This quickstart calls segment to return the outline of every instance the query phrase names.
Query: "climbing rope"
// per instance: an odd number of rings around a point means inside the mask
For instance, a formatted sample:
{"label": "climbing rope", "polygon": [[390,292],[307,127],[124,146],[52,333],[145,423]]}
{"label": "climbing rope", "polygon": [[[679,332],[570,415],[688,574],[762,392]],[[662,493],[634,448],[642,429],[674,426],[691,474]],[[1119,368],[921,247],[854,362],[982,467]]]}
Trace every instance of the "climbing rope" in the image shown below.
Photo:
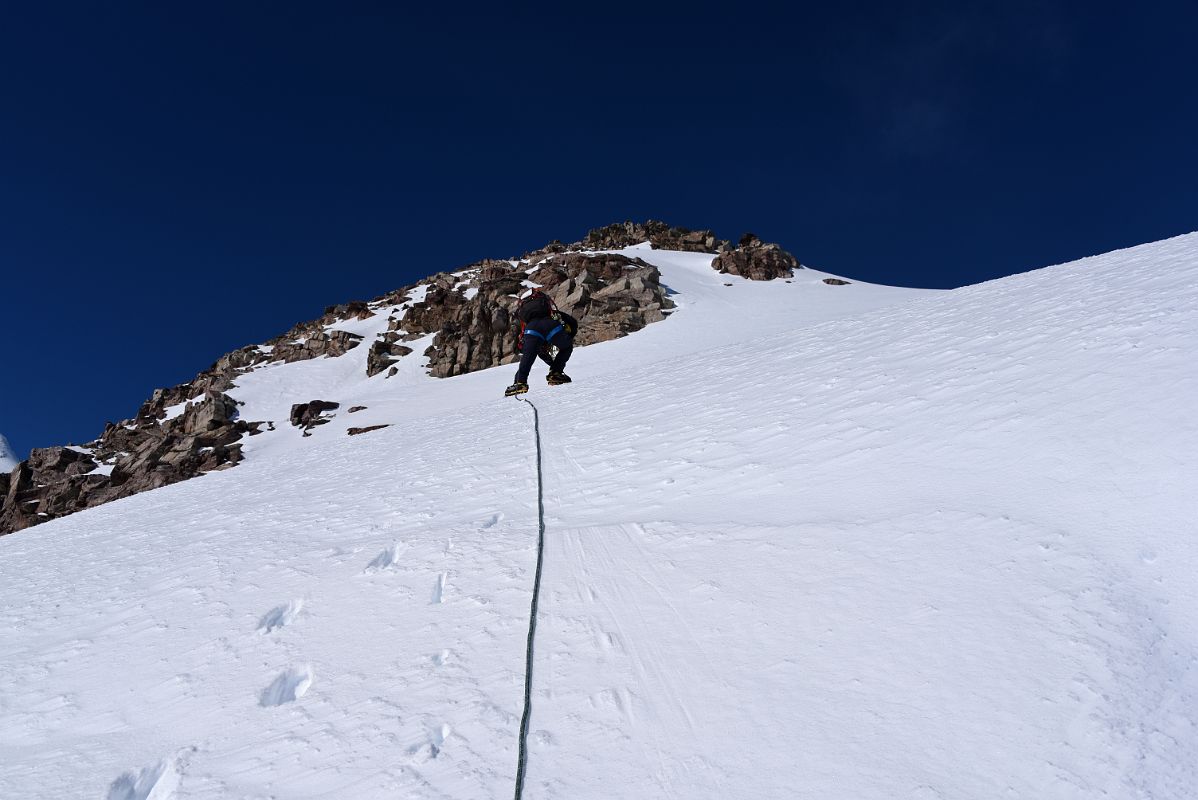
{"label": "climbing rope", "polygon": [[538,611],[538,602],[541,581],[545,531],[541,440],[539,428],[539,413],[535,405],[525,398],[517,396],[516,399],[527,403],[533,408],[536,451],[538,501],[538,531],[537,556],[527,641],[523,713],[520,727],[518,747],[519,751],[514,800],[521,800],[526,769],[527,757],[527,735],[531,712],[531,695],[533,660],[535,633]]}

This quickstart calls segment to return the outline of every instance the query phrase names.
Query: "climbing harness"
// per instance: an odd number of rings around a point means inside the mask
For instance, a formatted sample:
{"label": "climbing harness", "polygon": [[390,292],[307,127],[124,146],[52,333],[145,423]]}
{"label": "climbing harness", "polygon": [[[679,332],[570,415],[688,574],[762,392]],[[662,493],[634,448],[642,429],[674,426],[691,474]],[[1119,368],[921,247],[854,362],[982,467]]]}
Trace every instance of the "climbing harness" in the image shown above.
{"label": "climbing harness", "polygon": [[517,395],[516,399],[531,405],[534,415],[534,429],[536,449],[538,513],[538,528],[537,557],[531,606],[529,628],[527,641],[523,714],[520,727],[518,747],[518,762],[514,800],[521,800],[527,761],[527,736],[531,712],[531,689],[535,633],[538,611],[538,603],[541,580],[545,532],[542,460],[541,438],[539,428],[539,413],[535,405],[528,400]]}
{"label": "climbing harness", "polygon": [[523,332],[524,335],[531,335],[544,340],[547,342],[555,337],[559,333],[565,330],[565,325],[559,324],[546,335],[540,333],[531,329],[525,329]]}

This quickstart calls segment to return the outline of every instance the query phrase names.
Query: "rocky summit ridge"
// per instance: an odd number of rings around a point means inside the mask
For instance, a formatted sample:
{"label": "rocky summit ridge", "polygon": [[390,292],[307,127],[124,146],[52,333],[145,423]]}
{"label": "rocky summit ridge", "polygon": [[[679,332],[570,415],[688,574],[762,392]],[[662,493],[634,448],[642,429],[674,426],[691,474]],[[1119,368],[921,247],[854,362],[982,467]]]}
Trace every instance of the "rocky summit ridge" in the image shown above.
{"label": "rocky summit ridge", "polygon": [[[318,319],[300,323],[276,338],[227,353],[187,383],[156,390],[131,419],[108,423],[100,437],[84,445],[38,448],[0,478],[0,535],[144,491],[236,465],[243,457],[241,439],[275,429],[276,420],[241,420],[237,401],[228,394],[238,378],[264,365],[338,357],[360,346],[367,346],[366,376],[393,376],[401,359],[415,355],[414,341],[432,339],[422,352],[429,376],[444,379],[516,360],[513,309],[520,294],[533,285],[542,287],[562,310],[580,319],[579,346],[620,338],[666,318],[675,307],[656,267],[639,258],[611,252],[647,242],[652,248],[712,254],[713,270],[760,281],[789,277],[802,265],[780,246],[746,233],[735,245],[707,230],[692,230],[652,221],[618,223],[591,230],[583,240],[570,243],[554,241],[517,259],[485,259],[452,272],[441,272],[368,301],[355,301],[327,307]],[[387,314],[387,328],[372,341],[334,326]],[[321,421],[317,401],[297,396],[290,423],[306,429]]]}

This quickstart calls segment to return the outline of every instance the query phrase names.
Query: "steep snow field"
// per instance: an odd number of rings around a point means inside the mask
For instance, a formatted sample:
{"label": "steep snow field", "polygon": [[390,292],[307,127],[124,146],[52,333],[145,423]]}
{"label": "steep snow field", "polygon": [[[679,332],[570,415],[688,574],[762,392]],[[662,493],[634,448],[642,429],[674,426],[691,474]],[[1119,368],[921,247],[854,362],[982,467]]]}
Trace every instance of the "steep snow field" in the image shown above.
{"label": "steep snow field", "polygon": [[[792,283],[755,284],[711,272],[703,256],[630,248],[661,268],[680,310],[629,338],[577,350],[570,387],[544,388],[542,365],[532,374],[546,451],[547,532],[526,798],[1190,798],[1198,796],[1198,421],[1198,234],[945,293],[821,283],[822,273],[800,271]],[[233,390],[247,419],[285,420],[291,403],[318,398],[369,406],[317,429],[308,440],[287,426],[255,438],[243,465],[0,538],[0,798],[492,798],[512,795],[536,529],[536,482],[530,408],[500,395],[513,367],[438,381],[423,377],[413,356],[394,379],[363,378],[364,346],[342,357],[259,370]],[[392,427],[350,438],[345,427],[384,423]]]}

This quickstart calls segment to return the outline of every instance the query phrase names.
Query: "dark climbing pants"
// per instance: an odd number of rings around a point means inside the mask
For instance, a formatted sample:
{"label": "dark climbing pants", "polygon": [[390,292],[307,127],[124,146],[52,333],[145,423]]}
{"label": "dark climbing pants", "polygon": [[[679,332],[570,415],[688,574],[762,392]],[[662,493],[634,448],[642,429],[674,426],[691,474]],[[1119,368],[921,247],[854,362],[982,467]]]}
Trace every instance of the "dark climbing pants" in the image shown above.
{"label": "dark climbing pants", "polygon": [[[518,370],[515,379],[517,383],[526,383],[532,366],[542,349],[553,345],[558,350],[550,363],[550,372],[562,372],[572,353],[573,345],[573,338],[563,330],[553,333],[553,329],[562,327],[555,322],[551,325],[538,325],[542,320],[535,320],[527,326],[524,336],[524,343]],[[552,334],[548,340],[542,337]],[[544,332],[537,329],[544,327]]]}

